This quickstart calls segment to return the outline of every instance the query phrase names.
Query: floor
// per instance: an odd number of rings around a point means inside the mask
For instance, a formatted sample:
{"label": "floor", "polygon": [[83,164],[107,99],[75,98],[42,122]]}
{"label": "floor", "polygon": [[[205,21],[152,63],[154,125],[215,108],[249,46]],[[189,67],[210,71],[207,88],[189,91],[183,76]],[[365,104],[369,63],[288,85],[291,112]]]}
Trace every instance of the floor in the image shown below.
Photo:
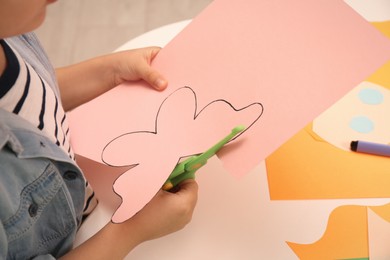
{"label": "floor", "polygon": [[111,52],[127,41],[145,32],[164,25],[183,20],[193,18],[205,8],[213,0],[99,0],[63,0],[50,5],[47,10],[46,19],[44,23],[36,32],[55,67],[63,66],[93,57]]}

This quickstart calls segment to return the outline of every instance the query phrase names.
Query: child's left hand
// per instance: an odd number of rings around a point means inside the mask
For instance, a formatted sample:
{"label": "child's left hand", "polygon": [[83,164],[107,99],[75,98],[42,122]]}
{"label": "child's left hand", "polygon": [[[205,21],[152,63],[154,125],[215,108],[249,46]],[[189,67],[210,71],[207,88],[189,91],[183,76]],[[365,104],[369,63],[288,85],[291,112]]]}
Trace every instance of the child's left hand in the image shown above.
{"label": "child's left hand", "polygon": [[68,111],[76,107],[93,99],[126,81],[133,81],[144,80],[155,89],[160,90],[164,90],[168,84],[167,80],[156,70],[151,67],[151,63],[161,49],[158,47],[148,47],[144,48],[131,50],[114,53],[92,59],[73,65],[61,68],[56,70],[57,78],[61,94],[61,98],[64,109]]}
{"label": "child's left hand", "polygon": [[168,83],[166,79],[157,71],[150,66],[152,61],[161,49],[158,47],[148,47],[146,48],[136,49],[132,50],[119,52],[117,53],[111,54],[111,59],[118,59],[114,64],[115,85],[118,85],[126,81],[144,80],[157,90],[162,90],[166,88]]}

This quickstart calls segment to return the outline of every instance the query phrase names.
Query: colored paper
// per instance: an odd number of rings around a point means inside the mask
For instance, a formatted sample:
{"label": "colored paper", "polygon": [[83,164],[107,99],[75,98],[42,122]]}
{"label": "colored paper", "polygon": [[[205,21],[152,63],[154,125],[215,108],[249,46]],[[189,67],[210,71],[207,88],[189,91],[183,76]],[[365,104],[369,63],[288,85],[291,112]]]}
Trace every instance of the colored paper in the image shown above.
{"label": "colored paper", "polygon": [[[161,172],[170,173],[181,159],[192,155],[199,154],[207,150],[232,131],[233,126],[244,125],[246,129],[230,141],[235,148],[245,144],[239,141],[233,142],[252,127],[261,117],[263,109],[260,103],[251,104],[243,108],[236,108],[224,100],[216,100],[201,109],[197,107],[197,101],[195,93],[187,86],[174,92],[163,102],[156,115],[154,128],[147,131],[125,132],[109,141],[104,148],[101,155],[102,161],[108,165],[116,167],[122,167],[135,166],[131,170],[120,176],[114,184],[114,190],[122,199],[122,205],[115,213],[112,219],[115,222],[122,222],[130,217],[144,206],[145,201],[140,199],[143,195],[148,202],[155,193],[145,193],[143,184],[146,180],[148,185],[158,190],[166,180],[167,176],[163,174],[155,174]],[[128,184],[135,184],[139,183],[130,188]],[[229,150],[229,143],[224,146]],[[212,123],[218,120],[218,124]]]}
{"label": "colored paper", "polygon": [[[271,199],[280,200],[346,198],[363,198],[390,197],[390,177],[389,173],[390,165],[388,158],[357,153],[350,151],[350,141],[359,140],[373,141],[386,144],[390,142],[390,124],[388,119],[390,115],[390,61],[365,81],[361,83],[335,104],[319,116],[311,123],[290,139],[266,159],[268,179]],[[372,122],[373,130],[364,132],[358,131],[349,125],[353,119],[362,118]]]}
{"label": "colored paper", "polygon": [[367,239],[368,235],[367,224],[367,208],[363,206],[342,206],[335,209],[330,215],[326,230],[321,239],[311,244],[300,244],[289,242],[287,243],[297,255],[299,259],[347,259],[368,257],[368,243]]}
{"label": "colored paper", "polygon": [[390,237],[390,223],[388,218],[390,213],[390,204],[386,204],[382,206],[373,206],[369,207],[365,206],[351,205],[340,206],[333,210],[329,217],[326,230],[321,238],[312,243],[304,244],[289,242],[288,243],[300,259],[388,259],[389,255],[388,244],[387,242]]}
{"label": "colored paper", "polygon": [[384,21],[382,22],[378,22],[372,23],[373,25],[385,35],[390,38],[390,21]]}
{"label": "colored paper", "polygon": [[389,246],[388,241],[390,241],[390,217],[389,219],[390,211],[390,203],[385,206],[381,207],[369,207],[372,208],[379,208],[387,211],[387,219],[376,212],[370,209],[368,211],[368,231],[369,249],[369,253],[370,259],[389,259]]}
{"label": "colored paper", "polygon": [[[263,104],[265,111],[262,122],[253,129],[252,135],[246,137],[254,141],[239,150],[220,156],[228,170],[239,176],[245,173],[279,146],[321,112],[372,73],[390,58],[384,56],[389,53],[389,41],[342,1],[302,1],[298,3],[289,1],[271,1],[273,2],[253,1],[215,1],[164,49],[155,62],[155,67],[164,72],[174,87],[187,84],[195,88],[201,104],[210,100],[222,98],[234,103],[249,102],[259,102]],[[378,44],[382,50],[373,50],[372,46]],[[368,64],[370,60],[374,62],[373,66]]]}
{"label": "colored paper", "polygon": [[[365,81],[360,84],[334,105],[319,116],[309,125],[292,138],[267,159],[267,170],[271,197],[276,200],[281,199],[296,201],[295,199],[312,199],[370,197],[389,197],[390,193],[386,191],[390,181],[388,175],[389,161],[377,156],[364,156],[351,152],[349,146],[351,140],[376,140],[382,143],[390,143],[388,116],[389,111],[390,83],[390,61]],[[388,204],[381,206],[372,206],[367,209],[355,206],[345,206],[337,208],[329,217],[329,222],[323,236],[317,241],[305,244],[288,243],[301,259],[331,258],[336,259],[387,259],[389,255],[388,244],[390,213],[390,208]],[[357,118],[363,118],[373,125],[371,131],[361,131],[351,126],[350,122]],[[290,160],[293,154],[295,159]]]}
{"label": "colored paper", "polygon": [[[374,83],[383,87],[390,90],[390,72],[389,74],[390,68],[390,61],[385,64],[385,65],[381,67],[373,74],[369,77],[368,77],[367,81]],[[389,22],[387,27],[390,32],[390,22]],[[390,39],[390,35],[389,33],[389,37]]]}
{"label": "colored paper", "polygon": [[[347,5],[341,1],[258,1],[254,0],[240,1],[228,1],[216,0],[163,49],[155,59],[153,66],[161,71],[170,81],[167,91],[157,92],[141,84],[120,86],[72,113],[73,142],[76,153],[100,162],[102,151],[111,140],[126,133],[153,131],[157,112],[161,103],[178,89],[188,85],[196,94],[198,107],[202,108],[217,100],[223,100],[240,109],[254,103],[261,104],[264,110],[260,120],[249,129],[239,140],[243,144],[233,149],[224,149],[218,155],[229,172],[237,176],[245,174],[311,120],[377,69],[390,58],[390,45],[388,40]],[[137,144],[123,151],[117,151],[118,155],[133,149],[143,155],[148,154],[144,149],[160,150],[158,157],[149,155],[141,161],[156,165],[153,174],[142,171],[135,173],[137,167],[129,171],[138,176],[134,182],[119,184],[127,187],[137,201],[135,212],[152,197],[173,168],[157,166],[172,164],[174,155],[187,156],[188,146],[196,147],[199,142],[214,143],[213,135],[192,136],[190,127],[182,122],[180,135],[188,137],[187,143],[177,142],[175,137],[169,141],[176,154],[151,144]],[[177,125],[183,119],[172,114],[167,116],[165,129]],[[219,128],[220,120],[205,121],[204,128],[211,129]],[[186,106],[186,99],[176,106],[178,110]],[[231,128],[235,126],[235,121],[232,117]],[[219,117],[228,117],[220,113]]]}
{"label": "colored paper", "polygon": [[371,82],[364,81],[355,88],[330,108],[328,109],[313,121],[313,131],[323,139],[335,146],[346,151],[350,151],[350,145],[351,141],[358,140],[369,141],[384,144],[390,144],[390,121],[386,118],[390,117],[390,89]]}
{"label": "colored paper", "polygon": [[390,197],[390,177],[389,173],[390,165],[390,160],[385,157],[362,154],[343,150],[329,143],[314,133],[311,124],[302,130],[267,158],[266,161],[270,196],[272,200],[290,200],[325,199]]}

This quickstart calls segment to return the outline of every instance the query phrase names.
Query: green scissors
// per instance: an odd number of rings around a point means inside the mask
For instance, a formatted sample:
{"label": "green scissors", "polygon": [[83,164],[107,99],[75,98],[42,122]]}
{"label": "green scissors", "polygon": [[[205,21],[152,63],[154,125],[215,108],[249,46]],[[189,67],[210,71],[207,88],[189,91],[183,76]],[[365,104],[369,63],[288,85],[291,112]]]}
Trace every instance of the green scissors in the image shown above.
{"label": "green scissors", "polygon": [[221,140],[219,142],[203,153],[191,157],[176,165],[176,166],[170,175],[165,183],[162,188],[164,190],[169,190],[171,189],[184,180],[189,179],[194,179],[196,171],[207,163],[208,159],[215,155],[222,147],[238,134],[245,130],[244,126],[240,125],[232,129],[231,133]]}

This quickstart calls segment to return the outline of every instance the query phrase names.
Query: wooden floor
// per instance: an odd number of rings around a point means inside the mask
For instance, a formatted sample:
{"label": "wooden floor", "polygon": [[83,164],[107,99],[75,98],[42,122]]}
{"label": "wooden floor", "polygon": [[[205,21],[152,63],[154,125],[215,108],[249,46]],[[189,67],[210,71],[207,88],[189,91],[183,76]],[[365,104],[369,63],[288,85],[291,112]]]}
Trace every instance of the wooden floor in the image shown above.
{"label": "wooden floor", "polygon": [[36,32],[55,67],[71,64],[86,59],[113,51],[118,47],[127,41],[143,33],[158,27],[175,22],[193,18],[205,8],[213,0],[80,0],[61,0],[48,7],[46,18],[45,22]]}

